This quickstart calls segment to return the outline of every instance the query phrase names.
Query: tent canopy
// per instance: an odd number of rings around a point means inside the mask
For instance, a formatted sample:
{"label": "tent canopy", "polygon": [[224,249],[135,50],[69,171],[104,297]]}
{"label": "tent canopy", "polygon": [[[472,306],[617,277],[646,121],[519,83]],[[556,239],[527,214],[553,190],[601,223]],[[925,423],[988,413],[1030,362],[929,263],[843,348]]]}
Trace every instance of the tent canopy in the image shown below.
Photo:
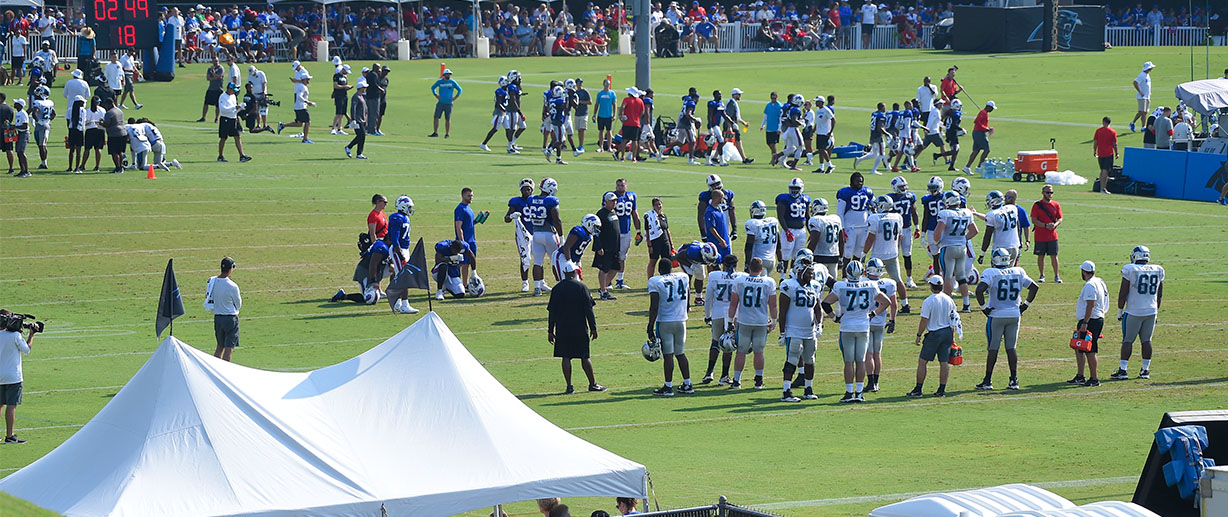
{"label": "tent canopy", "polygon": [[1178,99],[1184,101],[1186,105],[1200,114],[1207,115],[1218,109],[1228,108],[1228,79],[1222,78],[1216,78],[1189,82],[1178,85],[1175,89],[1175,94]]}
{"label": "tent canopy", "polygon": [[169,337],[130,381],[83,429],[43,458],[0,481],[0,490],[66,515],[311,515],[380,516],[382,505],[391,515],[444,516],[504,503],[548,497],[645,497],[646,468],[569,434],[533,412],[489,374],[433,312],[385,342],[350,360],[312,372],[290,373],[262,371],[219,360]]}

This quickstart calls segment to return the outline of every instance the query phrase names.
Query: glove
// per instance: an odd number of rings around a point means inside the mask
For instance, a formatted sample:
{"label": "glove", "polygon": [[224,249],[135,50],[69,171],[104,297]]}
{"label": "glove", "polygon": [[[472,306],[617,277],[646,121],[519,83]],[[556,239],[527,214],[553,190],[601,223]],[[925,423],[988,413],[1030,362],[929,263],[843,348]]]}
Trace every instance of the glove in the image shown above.
{"label": "glove", "polygon": [[734,234],[730,236],[730,240],[733,241],[733,240],[737,240],[737,235],[735,232]]}
{"label": "glove", "polygon": [[635,243],[637,246],[641,245],[644,239],[642,233],[643,232],[637,231],[635,237]]}
{"label": "glove", "polygon": [[977,261],[979,265],[980,264],[983,264],[984,260],[984,256],[983,254],[979,256]]}
{"label": "glove", "polygon": [[1024,303],[1020,305],[1020,310],[1021,314],[1025,312],[1026,312],[1030,305],[1029,303],[1025,301]]}
{"label": "glove", "polygon": [[1118,308],[1117,311],[1117,320],[1120,321],[1123,319],[1124,311],[1122,308]]}
{"label": "glove", "polygon": [[710,317],[704,317],[704,321],[705,325],[711,326],[712,322],[712,318]]}
{"label": "glove", "polygon": [[914,231],[913,238],[915,239],[920,238],[921,234],[921,232],[919,229],[915,229]]}
{"label": "glove", "polygon": [[776,264],[775,270],[776,268],[777,273],[783,274],[786,270],[787,266],[784,262],[785,261],[781,261]]}
{"label": "glove", "polygon": [[511,220],[515,220],[520,219],[522,213],[518,212],[513,212],[507,216]]}
{"label": "glove", "polygon": [[461,261],[463,256],[459,255],[453,255],[448,257],[450,265],[458,265]]}
{"label": "glove", "polygon": [[992,309],[988,307],[985,307],[981,310],[985,316],[989,317],[992,311]]}
{"label": "glove", "polygon": [[833,318],[832,319],[833,322],[839,324],[842,318],[843,314],[839,315],[838,315]]}
{"label": "glove", "polygon": [[877,317],[877,313],[876,315],[872,310],[871,312],[867,313],[867,318],[870,320],[872,320]]}
{"label": "glove", "polygon": [[892,320],[887,323],[886,328],[886,332],[889,334],[894,333],[895,329],[895,320]]}

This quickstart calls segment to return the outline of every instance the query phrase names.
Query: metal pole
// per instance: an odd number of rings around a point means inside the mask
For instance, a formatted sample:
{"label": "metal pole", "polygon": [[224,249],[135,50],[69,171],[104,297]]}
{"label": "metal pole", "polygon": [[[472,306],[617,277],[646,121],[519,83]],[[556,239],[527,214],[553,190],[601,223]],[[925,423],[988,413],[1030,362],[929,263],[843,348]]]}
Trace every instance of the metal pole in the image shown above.
{"label": "metal pole", "polygon": [[633,14],[636,50],[636,87],[643,90],[651,87],[651,74],[650,61],[651,57],[650,42],[650,25],[651,9],[649,0],[634,0],[633,7]]}
{"label": "metal pole", "polygon": [[479,32],[478,26],[482,24],[480,17],[480,10],[478,0],[474,0],[472,10],[473,8],[473,27],[471,27],[472,34],[471,41],[473,51],[471,57],[476,57],[476,51]]}

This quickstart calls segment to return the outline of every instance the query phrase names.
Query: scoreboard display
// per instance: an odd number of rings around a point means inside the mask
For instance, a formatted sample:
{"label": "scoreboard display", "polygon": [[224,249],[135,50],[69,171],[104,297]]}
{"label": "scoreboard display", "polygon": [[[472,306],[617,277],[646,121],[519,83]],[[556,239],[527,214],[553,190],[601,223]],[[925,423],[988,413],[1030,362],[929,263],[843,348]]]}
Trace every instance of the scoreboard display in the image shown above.
{"label": "scoreboard display", "polygon": [[158,8],[156,0],[88,0],[84,7],[87,25],[94,29],[96,48],[103,49],[152,48],[159,44],[158,23]]}

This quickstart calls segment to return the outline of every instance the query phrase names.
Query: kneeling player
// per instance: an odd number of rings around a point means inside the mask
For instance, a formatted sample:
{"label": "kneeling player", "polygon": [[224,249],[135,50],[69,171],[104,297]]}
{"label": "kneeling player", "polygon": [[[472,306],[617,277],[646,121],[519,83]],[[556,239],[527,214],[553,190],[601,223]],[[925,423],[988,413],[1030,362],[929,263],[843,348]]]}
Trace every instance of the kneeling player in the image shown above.
{"label": "kneeling player", "polygon": [[459,240],[443,240],[436,243],[435,248],[435,265],[432,270],[438,284],[436,300],[444,300],[445,290],[457,299],[465,296],[466,290],[461,280],[460,265],[462,258],[467,260],[471,270],[476,272],[476,257],[466,242]]}
{"label": "kneeling player", "polygon": [[704,299],[699,295],[703,290],[703,283],[705,276],[705,266],[716,266],[721,257],[715,244],[694,241],[681,247],[673,257],[666,257],[673,261],[678,262],[683,272],[690,276],[693,282],[696,295],[695,306],[704,306]]}
{"label": "kneeling player", "polygon": [[792,380],[799,361],[804,364],[805,389],[803,399],[818,399],[813,391],[814,363],[817,337],[822,333],[821,321],[822,317],[818,302],[823,286],[814,280],[814,264],[798,262],[794,268],[792,277],[781,282],[780,287],[779,306],[784,308],[779,313],[779,324],[785,344],[787,357],[783,369],[783,392],[781,400],[785,402],[797,402],[801,399],[793,395],[791,390]]}
{"label": "kneeling player", "polygon": [[372,305],[378,302],[381,294],[379,284],[389,267],[391,252],[387,243],[383,240],[371,241],[369,234],[364,232],[359,235],[358,247],[360,251],[360,260],[355,269],[352,279],[360,284],[359,292],[346,294],[341,288],[329,301],[336,302],[343,300],[347,300],[362,304]]}

